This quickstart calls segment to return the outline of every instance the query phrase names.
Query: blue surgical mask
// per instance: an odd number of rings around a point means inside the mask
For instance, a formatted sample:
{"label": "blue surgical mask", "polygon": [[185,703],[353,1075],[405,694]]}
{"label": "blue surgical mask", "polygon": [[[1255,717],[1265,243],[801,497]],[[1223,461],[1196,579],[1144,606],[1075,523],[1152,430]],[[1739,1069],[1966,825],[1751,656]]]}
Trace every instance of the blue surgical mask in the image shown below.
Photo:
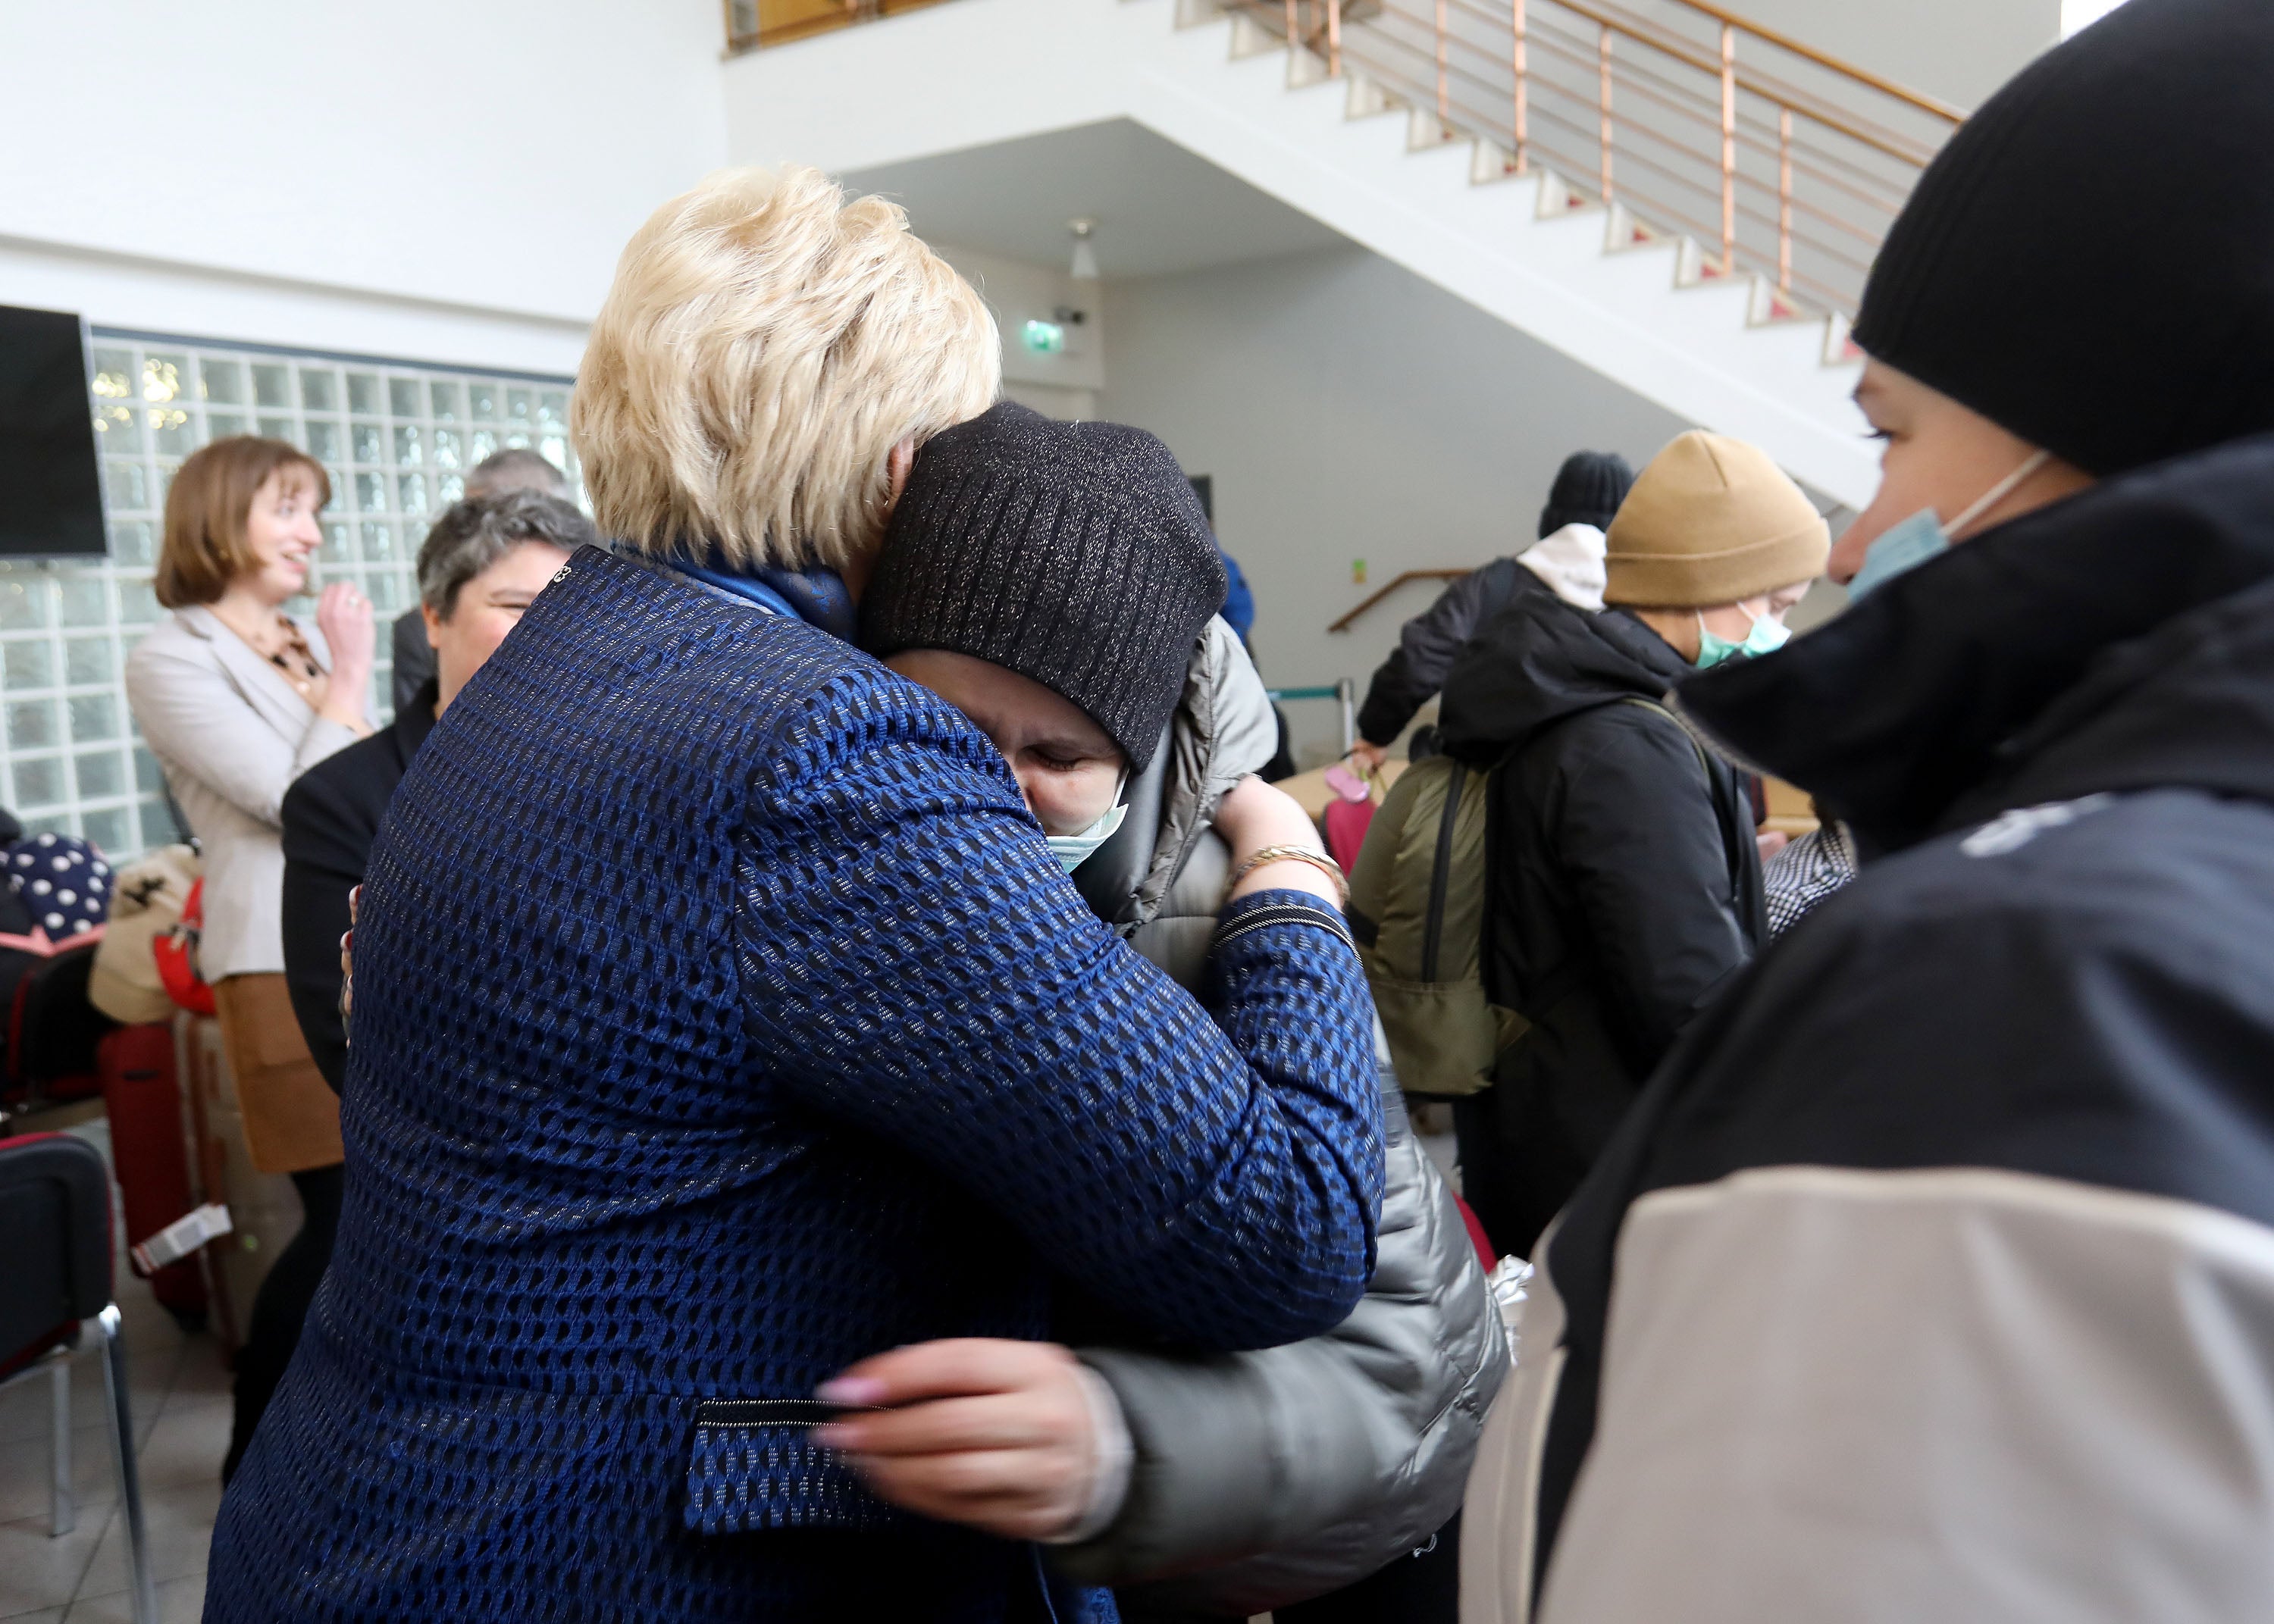
{"label": "blue surgical mask", "polygon": [[1065,872],[1070,876],[1118,831],[1126,816],[1126,805],[1118,803],[1085,830],[1072,835],[1046,837],[1050,847],[1060,861]]}
{"label": "blue surgical mask", "polygon": [[1700,670],[1710,669],[1737,655],[1753,657],[1772,652],[1783,646],[1790,635],[1788,627],[1767,614],[1754,618],[1747,637],[1741,643],[1732,642],[1715,634],[1705,625],[1701,612],[1698,617],[1699,650],[1693,663]]}
{"label": "blue surgical mask", "polygon": [[1859,599],[1883,584],[1946,551],[1954,538],[2049,460],[2051,453],[2039,449],[1945,527],[1934,508],[1924,508],[1886,530],[1869,545],[1863,566],[1847,589],[1851,602]]}

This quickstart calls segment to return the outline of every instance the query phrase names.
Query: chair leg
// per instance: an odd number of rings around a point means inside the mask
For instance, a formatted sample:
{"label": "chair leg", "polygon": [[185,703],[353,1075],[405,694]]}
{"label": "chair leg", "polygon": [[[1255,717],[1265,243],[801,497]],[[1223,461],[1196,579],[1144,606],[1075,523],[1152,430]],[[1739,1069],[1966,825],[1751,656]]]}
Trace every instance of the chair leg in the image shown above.
{"label": "chair leg", "polygon": [[51,1537],[60,1538],[72,1531],[76,1524],[76,1509],[73,1485],[70,1349],[58,1349],[49,1355],[52,1391],[51,1484]]}
{"label": "chair leg", "polygon": [[145,1517],[136,1464],[125,1356],[121,1335],[122,1316],[114,1303],[103,1308],[96,1320],[104,1340],[104,1364],[109,1426],[128,1538],[128,1563],[133,1624],[156,1624],[157,1613],[147,1547]]}

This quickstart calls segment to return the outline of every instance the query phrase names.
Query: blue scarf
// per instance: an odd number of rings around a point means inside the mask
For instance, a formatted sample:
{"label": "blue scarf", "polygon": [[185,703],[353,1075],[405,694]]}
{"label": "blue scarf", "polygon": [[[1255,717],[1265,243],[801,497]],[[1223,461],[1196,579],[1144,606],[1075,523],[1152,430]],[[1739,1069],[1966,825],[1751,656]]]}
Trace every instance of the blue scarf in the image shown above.
{"label": "blue scarf", "polygon": [[837,572],[819,568],[794,571],[768,567],[737,568],[713,548],[699,564],[678,554],[663,555],[658,561],[722,591],[757,605],[770,612],[802,620],[847,643],[857,642],[857,614],[849,592]]}

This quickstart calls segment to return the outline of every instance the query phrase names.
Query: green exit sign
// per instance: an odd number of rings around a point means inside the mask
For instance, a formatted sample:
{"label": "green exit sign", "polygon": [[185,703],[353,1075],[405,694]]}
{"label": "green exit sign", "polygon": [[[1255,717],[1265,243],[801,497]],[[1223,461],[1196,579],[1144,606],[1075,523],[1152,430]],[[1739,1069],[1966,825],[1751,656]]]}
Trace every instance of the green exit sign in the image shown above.
{"label": "green exit sign", "polygon": [[1058,323],[1036,320],[1026,321],[1022,330],[1022,342],[1027,350],[1035,354],[1057,354],[1065,352],[1066,342],[1065,327]]}

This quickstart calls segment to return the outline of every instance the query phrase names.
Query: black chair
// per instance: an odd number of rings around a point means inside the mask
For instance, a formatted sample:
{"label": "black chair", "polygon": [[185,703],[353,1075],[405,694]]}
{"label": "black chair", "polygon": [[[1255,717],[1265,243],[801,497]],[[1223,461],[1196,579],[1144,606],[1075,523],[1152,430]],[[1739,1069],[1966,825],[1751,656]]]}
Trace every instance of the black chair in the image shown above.
{"label": "black chair", "polygon": [[111,1298],[110,1180],[102,1155],[84,1141],[66,1134],[41,1133],[0,1139],[0,1387],[46,1373],[53,1387],[51,1536],[61,1537],[76,1526],[76,1507],[72,1491],[70,1362],[89,1325],[103,1343],[108,1420],[126,1526],[132,1615],[136,1624],[155,1624],[154,1591],[147,1559],[145,1520],[136,1468],[120,1312]]}

